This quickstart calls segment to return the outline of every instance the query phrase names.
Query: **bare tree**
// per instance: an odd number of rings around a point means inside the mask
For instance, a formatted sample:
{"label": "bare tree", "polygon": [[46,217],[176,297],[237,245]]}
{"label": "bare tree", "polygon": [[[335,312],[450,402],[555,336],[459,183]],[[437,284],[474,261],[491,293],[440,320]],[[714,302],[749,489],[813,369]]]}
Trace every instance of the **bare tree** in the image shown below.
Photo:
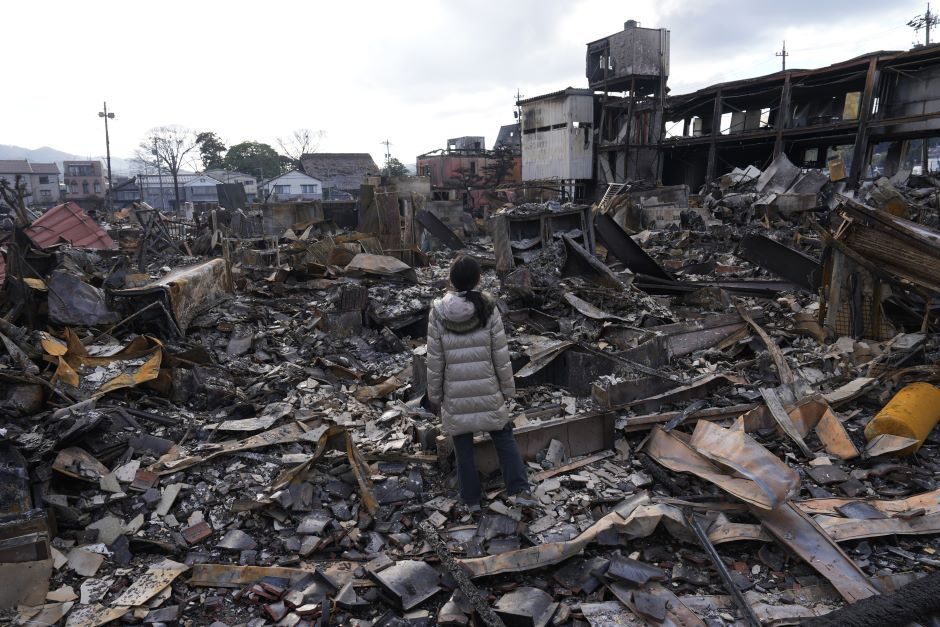
{"label": "bare tree", "polygon": [[178,212],[182,206],[180,195],[179,180],[179,173],[184,165],[194,166],[197,146],[194,133],[190,130],[179,126],[163,126],[151,129],[149,137],[141,142],[135,153],[136,160],[150,167],[159,168],[165,168],[173,181],[176,208]]}
{"label": "bare tree", "polygon": [[277,138],[277,142],[283,154],[290,158],[298,170],[303,170],[302,157],[306,154],[316,152],[322,139],[325,134],[324,130],[313,131],[309,129],[296,129],[289,138]]}

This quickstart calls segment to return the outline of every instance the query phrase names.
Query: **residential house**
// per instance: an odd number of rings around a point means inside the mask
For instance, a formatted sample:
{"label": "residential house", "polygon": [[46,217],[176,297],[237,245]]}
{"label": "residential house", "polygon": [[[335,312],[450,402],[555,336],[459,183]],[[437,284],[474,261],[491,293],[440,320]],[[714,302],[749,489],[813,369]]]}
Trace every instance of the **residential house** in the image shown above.
{"label": "residential house", "polygon": [[380,170],[369,153],[313,153],[301,155],[301,163],[306,174],[322,182],[322,189],[323,197],[328,200],[337,200],[358,198],[361,186],[365,177],[380,175]]}
{"label": "residential house", "polygon": [[249,203],[255,203],[258,193],[258,180],[252,175],[240,172],[221,169],[209,169],[203,173],[212,177],[223,183],[240,183],[244,186],[245,193]]}
{"label": "residential house", "polygon": [[294,170],[265,181],[261,183],[262,192],[265,197],[271,200],[278,201],[319,200],[323,199],[323,185],[322,181],[298,170]]}
{"label": "residential house", "polygon": [[59,175],[59,169],[56,163],[34,163],[24,159],[22,160],[0,160],[0,178],[7,179],[12,186],[18,174],[23,178],[28,194],[27,205],[46,208],[54,206],[60,202]]}
{"label": "residential house", "polygon": [[66,200],[74,202],[87,211],[100,209],[106,196],[106,182],[102,163],[98,160],[89,160],[85,161],[63,161],[64,172],[65,194]]}
{"label": "residential house", "polygon": [[[140,191],[140,198],[150,206],[165,212],[176,212],[176,206],[175,190],[173,178],[167,171],[160,174],[140,174],[136,177]],[[185,203],[185,185],[195,179],[203,176],[202,174],[187,172],[180,172],[177,177],[180,194],[180,201]]]}
{"label": "residential house", "polygon": [[182,193],[181,196],[185,202],[200,203],[218,204],[219,200],[217,188],[221,181],[204,173],[193,175],[186,183],[181,184]]}

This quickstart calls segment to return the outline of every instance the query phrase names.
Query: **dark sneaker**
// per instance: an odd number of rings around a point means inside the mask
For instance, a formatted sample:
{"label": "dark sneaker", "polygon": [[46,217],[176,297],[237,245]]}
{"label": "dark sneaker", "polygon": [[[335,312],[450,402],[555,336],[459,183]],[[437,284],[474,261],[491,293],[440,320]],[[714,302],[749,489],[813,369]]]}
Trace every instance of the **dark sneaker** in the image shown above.
{"label": "dark sneaker", "polygon": [[515,506],[526,507],[537,507],[538,503],[529,491],[525,490],[509,497],[510,502]]}

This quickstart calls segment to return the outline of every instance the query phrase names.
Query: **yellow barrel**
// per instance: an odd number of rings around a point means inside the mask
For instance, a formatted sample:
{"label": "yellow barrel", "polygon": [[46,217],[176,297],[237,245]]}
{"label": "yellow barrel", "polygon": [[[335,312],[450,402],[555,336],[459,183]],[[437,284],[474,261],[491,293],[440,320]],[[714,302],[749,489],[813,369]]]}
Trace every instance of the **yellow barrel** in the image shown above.
{"label": "yellow barrel", "polygon": [[886,434],[916,439],[919,443],[899,453],[908,454],[916,452],[940,420],[940,389],[928,383],[919,382],[908,385],[899,391],[866,426],[864,432],[866,439],[870,440],[879,435]]}

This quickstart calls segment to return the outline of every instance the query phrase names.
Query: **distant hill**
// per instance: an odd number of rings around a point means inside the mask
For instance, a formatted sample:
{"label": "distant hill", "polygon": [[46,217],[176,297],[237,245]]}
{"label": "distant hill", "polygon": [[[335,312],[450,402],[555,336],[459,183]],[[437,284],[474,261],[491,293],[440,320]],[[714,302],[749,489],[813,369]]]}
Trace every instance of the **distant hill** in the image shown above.
{"label": "distant hill", "polygon": [[[81,160],[98,159],[105,163],[105,156],[95,155],[77,155],[68,153],[46,146],[35,149],[30,149],[18,146],[0,144],[0,160],[9,159],[27,159],[34,162],[45,163],[54,162],[58,164],[60,171],[64,173],[63,160]],[[120,158],[112,155],[112,166],[115,175],[131,173],[132,167],[130,160]]]}

